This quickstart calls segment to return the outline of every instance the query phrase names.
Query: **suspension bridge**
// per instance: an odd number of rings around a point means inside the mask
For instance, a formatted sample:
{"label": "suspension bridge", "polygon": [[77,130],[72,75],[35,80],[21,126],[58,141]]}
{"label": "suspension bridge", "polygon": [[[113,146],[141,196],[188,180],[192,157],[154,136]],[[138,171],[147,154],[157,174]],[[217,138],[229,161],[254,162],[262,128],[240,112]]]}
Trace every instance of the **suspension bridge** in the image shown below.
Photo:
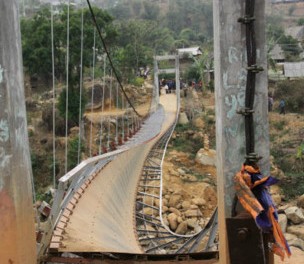
{"label": "suspension bridge", "polygon": [[[143,113],[139,111],[124,89],[114,66],[91,8],[90,9],[94,25],[93,67],[95,63],[96,51],[95,43],[98,36],[103,44],[104,52],[111,69],[109,100],[109,109],[120,108],[120,115],[101,113],[98,130],[91,120],[89,126],[90,157],[82,161],[69,172],[67,168],[68,123],[69,55],[69,16],[67,20],[66,75],[66,109],[65,174],[56,184],[56,193],[51,211],[38,250],[38,261],[48,263],[101,263],[106,258],[115,261],[129,260],[133,263],[139,260],[186,261],[199,259],[201,263],[218,263],[217,238],[218,216],[220,241],[221,263],[229,263],[227,249],[226,220],[232,215],[228,213],[232,205],[233,189],[232,178],[243,160],[244,151],[238,151],[244,145],[244,135],[239,137],[237,131],[243,130],[243,123],[236,113],[237,108],[244,105],[241,101],[245,89],[244,84],[243,54],[237,52],[244,49],[242,41],[236,42],[232,36],[241,35],[235,16],[241,16],[243,4],[228,1],[224,3],[215,0],[215,41],[216,69],[216,82],[224,89],[218,89],[217,135],[219,212],[215,210],[206,226],[200,232],[189,235],[181,235],[173,232],[163,223],[161,206],[162,200],[162,165],[167,146],[177,121],[180,103],[179,68],[177,55],[166,59],[175,60],[175,67],[166,71],[176,75],[176,93],[159,96],[158,75],[164,69],[158,69],[157,61],[163,59],[155,56],[154,75],[155,84],[148,109]],[[0,234],[5,242],[0,247],[0,263],[35,263],[36,256],[32,206],[31,175],[28,145],[24,146],[27,139],[21,56],[21,45],[16,1],[0,1],[1,18],[0,29],[0,102],[4,110],[0,114],[0,166],[2,175],[0,179],[0,209],[4,216],[0,230]],[[255,121],[258,140],[257,149],[265,158],[262,165],[267,171],[268,151],[265,147],[268,143],[265,128],[267,117],[263,111]],[[256,92],[260,99],[257,103],[261,110],[267,104],[264,79],[264,74],[256,79],[260,85]],[[260,57],[255,58],[256,40],[248,33],[248,44],[252,46],[254,62],[265,61],[263,48],[259,51]],[[236,236],[229,236],[230,253],[234,253],[231,247],[235,242],[238,247],[251,247],[250,241],[245,238],[237,243]],[[253,12],[255,5],[264,9],[264,1],[248,0],[247,12]],[[254,94],[255,68],[249,64],[248,69],[253,86],[249,94]],[[53,104],[56,100],[54,65],[54,49],[53,52]],[[266,264],[264,248],[256,247],[259,256]],[[242,20],[252,30],[253,19],[246,17]],[[241,221],[241,226],[259,234],[253,227]],[[91,113],[93,113],[94,87],[94,69],[93,74]],[[251,105],[248,114],[252,126],[252,116]],[[259,32],[257,39],[263,41],[263,34]],[[263,243],[258,234],[257,245]],[[101,105],[105,105],[104,90]],[[80,74],[80,88],[84,78]],[[226,41],[220,41],[220,36],[224,36]],[[79,138],[83,135],[80,127]],[[261,43],[257,43],[258,47],[264,47]],[[232,254],[231,259],[239,257]],[[119,107],[118,98],[122,98]],[[263,21],[264,16],[258,13]],[[228,56],[221,56],[223,52]]]}

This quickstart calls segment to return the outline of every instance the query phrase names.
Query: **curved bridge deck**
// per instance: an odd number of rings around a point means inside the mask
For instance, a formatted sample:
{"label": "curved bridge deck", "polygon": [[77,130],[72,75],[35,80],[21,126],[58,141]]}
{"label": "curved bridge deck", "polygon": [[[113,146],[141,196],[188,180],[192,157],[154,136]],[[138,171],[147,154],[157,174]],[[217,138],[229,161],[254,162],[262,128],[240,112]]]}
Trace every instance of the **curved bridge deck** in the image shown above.
{"label": "curved bridge deck", "polygon": [[[142,143],[119,153],[94,176],[80,193],[76,192],[73,198],[74,202],[72,206],[67,205],[65,210],[61,216],[61,220],[57,223],[50,249],[55,241],[59,242],[54,248],[60,252],[101,252],[132,253],[136,254],[143,253],[139,244],[136,232],[135,221],[135,204],[137,188],[144,162],[150,150],[157,140],[174,124],[177,114],[177,99],[175,94],[168,94],[160,97],[160,103],[163,107],[163,116],[158,117],[164,119],[156,134]],[[152,124],[152,128],[158,127]],[[137,141],[134,137],[133,141]]]}

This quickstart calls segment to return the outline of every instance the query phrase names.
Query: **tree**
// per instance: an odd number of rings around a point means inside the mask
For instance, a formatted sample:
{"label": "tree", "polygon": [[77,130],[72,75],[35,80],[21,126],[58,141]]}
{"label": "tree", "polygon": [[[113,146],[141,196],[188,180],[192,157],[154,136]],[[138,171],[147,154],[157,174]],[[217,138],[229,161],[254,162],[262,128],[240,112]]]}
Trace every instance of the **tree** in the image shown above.
{"label": "tree", "polygon": [[194,79],[202,82],[202,87],[204,90],[204,87],[208,87],[212,89],[212,87],[209,87],[209,82],[210,82],[208,74],[213,68],[213,57],[211,56],[211,52],[207,49],[203,49],[203,54],[197,57],[192,57],[193,59],[193,63],[191,67],[189,69],[187,74],[187,78],[190,79]]}
{"label": "tree", "polygon": [[[31,76],[35,74],[48,80],[51,77],[52,69],[51,14],[49,8],[44,8],[37,13],[33,18],[26,18],[21,21],[22,40],[24,64]],[[66,60],[67,28],[67,6],[63,6],[59,14],[54,15],[54,34],[55,74],[60,80],[65,77]],[[70,33],[69,50],[69,74],[79,74],[80,70],[81,24],[81,10],[76,10],[70,7],[70,25],[69,29]],[[90,67],[92,59],[92,52],[94,33],[94,26],[92,22],[92,18],[89,9],[84,9],[84,35],[83,58],[83,67]],[[96,16],[97,22],[102,31],[103,36],[107,44],[111,44],[115,42],[117,32],[113,23],[113,18],[105,11],[94,7],[93,10]],[[100,53],[103,49],[102,44],[96,36],[96,47]]]}
{"label": "tree", "polygon": [[[85,108],[86,102],[87,100],[85,96],[83,95],[81,99],[81,104],[82,108],[81,109],[79,108],[80,104],[80,98],[79,87],[75,82],[71,81],[69,84],[68,97],[68,127],[79,126],[79,114],[83,115]],[[60,95],[57,107],[62,118],[66,119],[66,97],[67,93],[65,88],[63,90]]]}

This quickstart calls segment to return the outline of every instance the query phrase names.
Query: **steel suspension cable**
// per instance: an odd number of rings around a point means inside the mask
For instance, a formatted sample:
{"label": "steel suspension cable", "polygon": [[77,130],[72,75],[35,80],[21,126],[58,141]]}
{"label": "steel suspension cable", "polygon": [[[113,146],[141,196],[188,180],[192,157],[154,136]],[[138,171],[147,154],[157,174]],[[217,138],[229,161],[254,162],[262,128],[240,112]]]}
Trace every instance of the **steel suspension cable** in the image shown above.
{"label": "steel suspension cable", "polygon": [[[112,82],[113,72],[111,68],[110,79],[110,84],[109,99],[110,97],[109,102],[109,111],[111,115],[112,106],[111,108],[112,96]],[[107,134],[108,132],[107,139],[107,149],[111,148],[110,147],[110,136],[111,130],[110,132],[111,126],[110,128],[111,124],[111,121],[110,123],[111,118],[109,116],[108,118],[108,129]]]}
{"label": "steel suspension cable", "polygon": [[56,136],[55,130],[56,126],[55,124],[56,110],[55,112],[56,106],[56,99],[55,80],[55,68],[54,49],[54,18],[53,5],[51,4],[51,42],[52,56],[52,77],[53,97],[53,110],[52,108],[53,114],[53,121],[52,119],[53,125],[53,187],[55,190],[56,186],[56,146],[55,142]]}
{"label": "steel suspension cable", "polygon": [[141,116],[137,111],[131,102],[124,89],[117,72],[115,68],[109,53],[105,43],[104,37],[103,39],[100,28],[97,22],[96,17],[90,3],[90,0],[87,0],[92,19],[98,32],[100,38],[102,42],[104,50],[107,55],[107,57],[109,61],[111,67],[118,82],[121,90],[123,93],[126,99],[136,114],[141,117]]}
{"label": "steel suspension cable", "polygon": [[65,174],[67,173],[68,167],[68,109],[69,103],[68,105],[69,95],[69,33],[70,13],[70,0],[68,0],[67,17],[67,36],[66,55],[66,110],[65,108],[66,112],[65,119],[66,117],[65,128]]}
{"label": "steel suspension cable", "polygon": [[82,127],[81,123],[82,121],[82,97],[83,79],[83,46],[84,20],[84,11],[83,0],[81,0],[81,45],[80,64],[80,75],[79,94],[79,127],[78,146],[78,165],[80,162],[81,144]]}
{"label": "steel suspension cable", "polygon": [[94,28],[93,53],[92,71],[92,83],[91,100],[91,114],[90,131],[90,139],[89,152],[91,158],[92,156],[92,150],[93,132],[93,112],[94,98],[94,94],[95,76],[95,61],[96,43],[96,29]]}
{"label": "steel suspension cable", "polygon": [[[118,144],[118,113],[116,115],[116,120],[115,135],[115,143]],[[118,82],[116,82],[116,112],[118,112],[118,86]]]}

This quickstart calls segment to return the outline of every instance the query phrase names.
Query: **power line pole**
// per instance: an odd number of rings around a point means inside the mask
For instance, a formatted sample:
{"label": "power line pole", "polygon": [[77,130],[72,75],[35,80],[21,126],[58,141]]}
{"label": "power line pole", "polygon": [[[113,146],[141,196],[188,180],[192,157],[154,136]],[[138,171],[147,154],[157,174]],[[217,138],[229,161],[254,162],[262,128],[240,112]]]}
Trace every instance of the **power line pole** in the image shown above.
{"label": "power line pole", "polygon": [[[245,108],[245,93],[247,76],[246,27],[237,21],[245,15],[245,4],[247,0],[213,0],[215,70],[216,110],[216,131],[217,153],[218,196],[219,216],[220,252],[220,264],[233,263],[229,256],[228,243],[228,239],[238,239],[237,237],[233,238],[227,236],[226,220],[231,217],[234,195],[235,193],[233,181],[233,177],[240,169],[245,160],[245,125],[244,118],[236,112]],[[250,2],[254,7],[254,20],[256,45],[257,65],[265,69],[263,72],[256,74],[255,87],[255,99],[253,121],[254,119],[254,128],[255,152],[264,158],[258,164],[265,175],[269,175],[269,149],[268,126],[267,97],[267,69],[265,37],[265,0],[254,0]],[[261,245],[252,245],[251,249]],[[240,250],[240,254],[247,254]],[[248,260],[247,264],[252,263]]]}
{"label": "power line pole", "polygon": [[1,220],[0,229],[0,263],[29,264],[36,263],[36,249],[32,195],[31,175],[32,175],[28,142],[25,103],[23,81],[23,75],[20,32],[17,1],[0,0],[0,104],[1,108],[0,115],[0,216]]}

